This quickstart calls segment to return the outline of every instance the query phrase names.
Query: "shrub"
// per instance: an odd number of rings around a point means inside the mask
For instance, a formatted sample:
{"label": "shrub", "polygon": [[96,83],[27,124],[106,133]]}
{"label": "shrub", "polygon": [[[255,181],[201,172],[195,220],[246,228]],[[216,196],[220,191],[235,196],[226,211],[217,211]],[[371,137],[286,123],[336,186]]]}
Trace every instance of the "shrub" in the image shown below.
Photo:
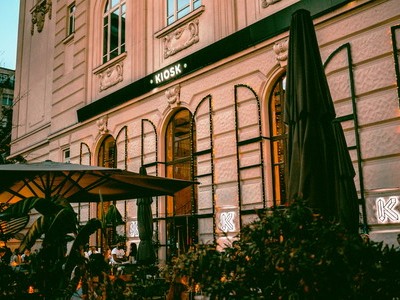
{"label": "shrub", "polygon": [[215,245],[195,245],[190,251],[175,258],[167,268],[166,277],[171,281],[184,277],[190,291],[201,290],[213,298],[224,299],[375,299],[392,299],[400,294],[400,252],[398,248],[384,246],[383,244],[367,241],[360,236],[349,232],[341,224],[313,213],[303,201],[297,201],[288,208],[270,210],[260,215],[260,219],[242,228],[238,241],[233,246],[221,252],[216,251]]}

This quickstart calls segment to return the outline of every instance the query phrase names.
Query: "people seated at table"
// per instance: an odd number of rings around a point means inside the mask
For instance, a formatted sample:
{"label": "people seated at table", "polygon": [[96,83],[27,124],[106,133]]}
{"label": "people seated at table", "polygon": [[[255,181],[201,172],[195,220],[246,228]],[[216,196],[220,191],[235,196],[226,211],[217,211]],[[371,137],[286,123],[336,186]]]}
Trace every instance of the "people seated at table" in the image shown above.
{"label": "people seated at table", "polygon": [[130,244],[129,258],[129,262],[132,264],[136,263],[137,250],[137,246],[136,243],[132,242]]}
{"label": "people seated at table", "polygon": [[112,249],[111,254],[111,263],[112,265],[126,263],[128,262],[128,258],[126,255],[125,248],[125,244],[124,242],[120,242]]}
{"label": "people seated at table", "polygon": [[10,264],[15,270],[19,270],[19,269],[21,262],[21,256],[17,247],[13,252],[13,253],[10,260]]}

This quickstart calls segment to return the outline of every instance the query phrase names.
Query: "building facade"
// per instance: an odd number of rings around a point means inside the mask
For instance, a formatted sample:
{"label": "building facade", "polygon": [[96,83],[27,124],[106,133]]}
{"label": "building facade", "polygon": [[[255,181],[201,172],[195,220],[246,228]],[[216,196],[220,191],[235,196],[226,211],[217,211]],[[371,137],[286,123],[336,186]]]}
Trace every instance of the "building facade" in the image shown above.
{"label": "building facade", "polygon": [[[397,0],[354,1],[334,0],[247,0],[235,1],[189,0],[185,1],[125,0],[22,0],[20,14],[15,95],[19,100],[14,109],[11,157],[20,155],[30,162],[50,160],[121,168],[136,172],[144,165],[148,174],[195,180],[201,183],[196,187],[181,191],[173,197],[154,197],[152,206],[155,225],[154,239],[158,246],[158,257],[163,260],[195,243],[217,242],[222,245],[232,241],[243,225],[257,218],[257,210],[283,205],[285,198],[285,126],[282,121],[289,28],[292,13],[301,8],[308,9],[313,17],[318,41],[338,119],[342,124],[357,175],[355,179],[359,195],[360,231],[368,232],[372,238],[394,244],[400,225],[400,118],[399,87],[400,7]],[[138,241],[135,199],[115,203],[127,224],[118,230],[131,241]],[[83,204],[76,208],[81,223],[97,215],[96,204]]]}
{"label": "building facade", "polygon": [[14,91],[15,75],[15,71],[10,69],[4,68],[0,68],[0,97],[1,101],[0,120],[0,164],[6,162],[6,158],[9,156],[10,152],[11,128],[12,128],[12,110],[14,101]]}

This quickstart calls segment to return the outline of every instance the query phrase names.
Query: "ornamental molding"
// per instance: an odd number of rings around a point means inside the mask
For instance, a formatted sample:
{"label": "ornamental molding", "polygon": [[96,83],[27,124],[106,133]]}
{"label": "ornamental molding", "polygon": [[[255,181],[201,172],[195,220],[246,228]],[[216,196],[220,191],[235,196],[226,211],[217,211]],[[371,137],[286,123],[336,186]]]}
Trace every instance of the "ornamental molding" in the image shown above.
{"label": "ornamental molding", "polygon": [[99,78],[99,88],[100,92],[101,92],[111,87],[122,81],[123,81],[123,63],[122,61],[110,66],[106,69],[98,74]]}
{"label": "ornamental molding", "polygon": [[96,122],[96,124],[98,128],[99,134],[102,135],[107,134],[109,132],[108,127],[108,116],[107,115],[100,117]]}
{"label": "ornamental molding", "polygon": [[31,35],[35,34],[34,33],[34,28],[36,24],[36,26],[39,33],[43,30],[45,21],[46,14],[48,14],[48,18],[51,19],[52,15],[52,1],[50,0],[43,0],[35,5],[32,9],[31,12],[32,18],[31,23],[32,21],[31,30]]}
{"label": "ornamental molding", "polygon": [[176,29],[172,32],[167,34],[163,37],[164,49],[164,58],[167,58],[177,53],[182,50],[187,48],[196,43],[199,42],[199,19],[195,19],[187,23]]}
{"label": "ornamental molding", "polygon": [[269,6],[281,1],[282,0],[261,0],[262,9],[263,8],[267,8]]}
{"label": "ornamental molding", "polygon": [[285,67],[287,64],[288,52],[289,40],[287,39],[285,40],[274,43],[276,44],[273,46],[273,50],[275,53],[276,59],[282,67]]}
{"label": "ornamental molding", "polygon": [[180,99],[180,93],[181,89],[180,85],[176,85],[166,90],[165,95],[167,97],[167,101],[170,106],[173,107],[179,106],[181,102]]}

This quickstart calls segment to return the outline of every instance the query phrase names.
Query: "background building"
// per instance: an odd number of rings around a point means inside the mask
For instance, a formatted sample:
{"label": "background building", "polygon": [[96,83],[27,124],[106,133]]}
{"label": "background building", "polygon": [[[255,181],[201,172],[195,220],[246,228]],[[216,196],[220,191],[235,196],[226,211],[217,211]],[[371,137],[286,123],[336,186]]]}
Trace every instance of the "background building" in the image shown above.
{"label": "background building", "polygon": [[0,68],[0,97],[1,101],[0,120],[0,164],[6,163],[6,160],[10,153],[11,130],[12,126],[12,113],[14,90],[15,75],[15,71],[5,68]]}
{"label": "background building", "polygon": [[[318,40],[338,118],[342,122],[355,169],[360,208],[360,230],[367,230],[373,238],[393,243],[400,228],[400,140],[399,79],[400,7],[397,0],[376,1],[264,0],[221,1],[203,0],[174,1],[144,0],[133,1],[117,0],[21,0],[15,95],[20,100],[15,104],[11,156],[21,155],[29,162],[51,160],[122,168],[138,172],[141,165],[146,166],[147,174],[197,180],[201,183],[197,188],[185,190],[173,197],[158,197],[153,203],[156,242],[160,245],[158,253],[160,259],[166,259],[175,252],[184,251],[193,242],[229,242],[239,231],[241,226],[257,217],[256,210],[281,205],[285,198],[285,127],[282,120],[289,27],[292,13],[301,8],[308,9],[313,17]],[[138,241],[135,200],[115,203],[128,224],[119,233],[125,233],[130,241]],[[98,213],[95,203],[76,207],[82,224]]]}

